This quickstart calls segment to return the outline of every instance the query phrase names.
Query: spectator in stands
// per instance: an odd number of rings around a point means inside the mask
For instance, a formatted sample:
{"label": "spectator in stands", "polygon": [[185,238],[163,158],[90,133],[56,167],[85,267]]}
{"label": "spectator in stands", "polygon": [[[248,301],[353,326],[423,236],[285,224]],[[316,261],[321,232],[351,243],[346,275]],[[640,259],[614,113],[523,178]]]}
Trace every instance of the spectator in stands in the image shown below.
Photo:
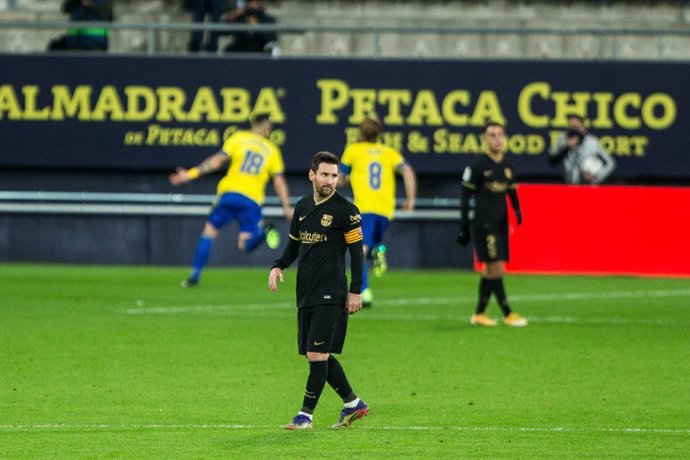
{"label": "spectator in stands", "polygon": [[568,118],[568,129],[557,140],[556,144],[549,153],[549,161],[551,165],[563,164],[564,178],[567,184],[600,184],[607,180],[616,166],[615,159],[600,147],[599,138],[588,132],[583,117],[571,114]]}
{"label": "spectator in stands", "polygon": [[[212,23],[219,23],[224,12],[227,0],[185,0],[185,9],[189,10],[192,16],[192,21],[196,23],[204,23],[206,15],[208,15]],[[220,33],[216,31],[210,31],[207,43],[204,40],[204,30],[194,30],[191,35],[191,39],[188,48],[189,51],[194,52],[204,51],[217,52],[218,48],[218,38]]]}
{"label": "spectator in stands", "polygon": [[[48,50],[75,50],[98,51],[107,51],[108,47],[108,29],[100,27],[89,27],[87,28],[72,28],[68,30],[66,34],[51,41],[48,46]],[[113,20],[113,15],[112,0],[64,0],[61,7],[62,12],[69,15],[69,21],[85,21],[104,22]]]}
{"label": "spectator in stands", "polygon": [[[271,53],[276,49],[277,43],[277,34],[274,32],[258,31],[234,32],[233,35],[233,42],[225,48],[225,52],[266,52]],[[235,9],[227,16],[227,21],[231,23],[243,23],[251,25],[264,24],[275,24],[276,20],[265,12],[262,1],[258,0],[251,0],[247,1],[237,1]]]}

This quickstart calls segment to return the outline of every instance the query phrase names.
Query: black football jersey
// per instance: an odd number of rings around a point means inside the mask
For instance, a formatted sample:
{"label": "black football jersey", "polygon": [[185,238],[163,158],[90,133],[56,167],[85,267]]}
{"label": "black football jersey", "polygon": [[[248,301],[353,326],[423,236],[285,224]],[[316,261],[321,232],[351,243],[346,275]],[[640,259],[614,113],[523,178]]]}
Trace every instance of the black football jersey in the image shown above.
{"label": "black football jersey", "polygon": [[506,194],[517,186],[514,170],[512,166],[505,156],[500,162],[496,162],[487,155],[483,155],[465,169],[462,178],[462,186],[472,190],[472,198],[469,204],[469,221],[474,225],[495,224],[504,220],[507,221],[507,211]]}
{"label": "black football jersey", "polygon": [[297,283],[297,307],[305,307],[324,304],[340,304],[345,305],[348,292],[360,294],[362,279],[362,257],[352,257],[351,275],[352,281],[349,290],[347,283],[345,257],[346,250],[357,251],[361,254],[362,248],[361,216],[357,207],[336,191],[332,196],[316,204],[312,195],[304,197],[296,204],[290,228],[288,245],[282,257],[275,262],[274,267],[285,268],[298,256]]}

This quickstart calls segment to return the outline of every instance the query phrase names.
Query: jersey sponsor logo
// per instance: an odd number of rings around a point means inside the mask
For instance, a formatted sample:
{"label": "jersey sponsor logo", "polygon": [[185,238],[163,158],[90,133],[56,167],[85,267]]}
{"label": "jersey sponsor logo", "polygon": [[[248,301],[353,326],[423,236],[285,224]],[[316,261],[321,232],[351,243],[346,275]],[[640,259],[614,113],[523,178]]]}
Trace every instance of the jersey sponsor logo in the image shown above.
{"label": "jersey sponsor logo", "polygon": [[333,297],[330,295],[325,295],[324,294],[323,299],[328,300],[329,300]]}
{"label": "jersey sponsor logo", "polygon": [[323,214],[321,218],[321,225],[325,227],[328,227],[332,224],[333,220],[333,215]]}
{"label": "jersey sponsor logo", "polygon": [[497,193],[504,193],[507,191],[508,187],[508,183],[499,181],[489,181],[491,182],[486,182],[485,187],[487,189],[492,192]]}
{"label": "jersey sponsor logo", "polygon": [[299,216],[299,219],[298,217],[299,222],[303,221],[306,217],[307,216]]}
{"label": "jersey sponsor logo", "polygon": [[302,231],[300,233],[300,241],[304,243],[318,243],[327,241],[327,236],[328,235],[314,232]]}
{"label": "jersey sponsor logo", "polygon": [[317,342],[319,341],[314,341],[314,346],[320,346],[326,343],[324,342],[326,341]]}
{"label": "jersey sponsor logo", "polygon": [[350,215],[349,218],[351,223],[361,222],[361,215],[359,214],[355,214],[357,215]]}

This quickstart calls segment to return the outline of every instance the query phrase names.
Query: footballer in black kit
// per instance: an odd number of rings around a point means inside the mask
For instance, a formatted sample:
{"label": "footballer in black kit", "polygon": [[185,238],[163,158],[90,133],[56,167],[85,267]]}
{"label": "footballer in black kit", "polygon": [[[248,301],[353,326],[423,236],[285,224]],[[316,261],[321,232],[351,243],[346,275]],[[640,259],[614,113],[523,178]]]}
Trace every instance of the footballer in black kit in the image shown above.
{"label": "footballer in black kit", "polygon": [[508,160],[504,157],[501,162],[496,162],[485,154],[464,170],[462,181],[463,193],[468,197],[462,200],[463,207],[462,214],[467,216],[471,237],[479,260],[483,262],[499,260],[509,261],[508,216],[506,198],[506,194],[509,195],[517,216],[521,221],[521,213],[516,189],[517,185],[513,168]]}
{"label": "footballer in black kit", "polygon": [[[284,269],[299,257],[297,273],[296,296],[299,313],[299,353],[305,355],[307,350],[313,351],[341,353],[344,341],[348,315],[345,307],[348,291],[360,295],[362,282],[362,246],[361,217],[356,206],[335,190],[332,195],[316,204],[312,195],[304,197],[296,204],[291,224],[288,244],[281,258],[275,261],[273,267]],[[304,324],[314,308],[331,309],[339,318],[341,326],[332,344],[324,335],[330,335],[330,324],[323,324],[325,330],[320,331],[314,327],[309,331],[303,330]],[[346,273],[345,253],[349,249],[352,260],[351,269],[351,282],[348,289]]]}
{"label": "footballer in black kit", "polygon": [[[342,352],[347,330],[348,316],[362,309],[363,240],[360,213],[356,206],[336,191],[339,173],[339,158],[330,152],[318,152],[313,158],[309,173],[314,192],[297,202],[291,222],[288,243],[281,258],[276,260],[270,272],[268,286],[275,293],[278,289],[277,281],[283,281],[283,270],[298,258],[296,291],[298,328],[298,351],[308,360],[309,370],[302,406],[299,412],[285,428],[289,430],[311,429],[315,409],[326,383],[341,397],[344,406],[333,428],[346,428],[369,413],[369,406],[355,394],[340,363],[333,354]],[[346,250],[350,255],[351,280],[348,288],[345,263]]]}
{"label": "footballer in black kit", "polygon": [[487,152],[465,169],[462,178],[460,216],[460,227],[457,238],[459,244],[466,245],[471,239],[478,259],[484,263],[481,274],[477,307],[471,318],[471,325],[496,326],[497,322],[486,314],[486,308],[493,293],[504,315],[504,324],[511,326],[527,326],[527,320],[511,310],[507,300],[503,282],[504,264],[509,258],[508,211],[505,195],[509,197],[519,226],[522,222],[522,214],[518,197],[516,179],[513,167],[503,153],[506,144],[504,127],[500,124],[492,122],[484,127],[483,136]]}

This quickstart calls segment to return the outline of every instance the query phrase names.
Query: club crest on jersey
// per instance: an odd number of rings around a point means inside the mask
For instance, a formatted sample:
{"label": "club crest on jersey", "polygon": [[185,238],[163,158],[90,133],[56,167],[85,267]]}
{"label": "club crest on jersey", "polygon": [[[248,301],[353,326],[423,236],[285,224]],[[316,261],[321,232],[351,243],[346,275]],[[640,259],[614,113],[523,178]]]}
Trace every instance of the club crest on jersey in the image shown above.
{"label": "club crest on jersey", "polygon": [[332,224],[333,220],[333,215],[323,214],[321,218],[321,225],[325,227],[328,227]]}
{"label": "club crest on jersey", "polygon": [[513,174],[511,169],[509,168],[505,168],[504,171],[505,177],[510,180],[511,179],[512,179]]}

